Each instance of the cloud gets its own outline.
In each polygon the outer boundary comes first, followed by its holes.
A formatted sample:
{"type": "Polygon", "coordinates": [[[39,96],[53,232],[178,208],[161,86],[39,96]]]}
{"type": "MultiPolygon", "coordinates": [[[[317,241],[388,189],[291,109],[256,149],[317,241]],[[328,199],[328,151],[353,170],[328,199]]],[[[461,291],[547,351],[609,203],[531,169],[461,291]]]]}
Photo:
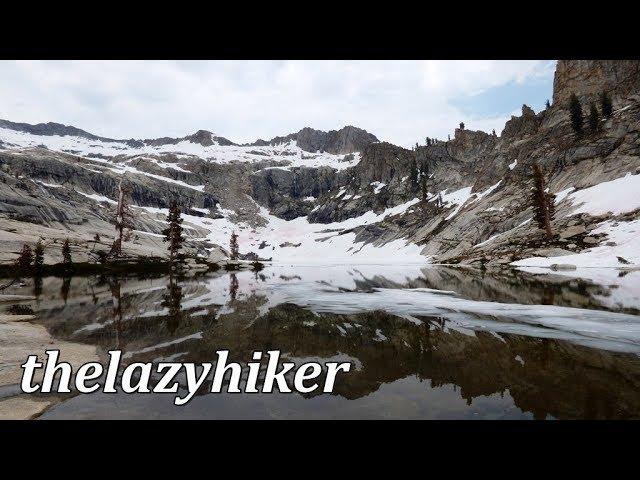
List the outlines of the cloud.
{"type": "Polygon", "coordinates": [[[0,61],[0,98],[4,107],[0,117],[32,123],[52,121],[73,125],[99,135],[118,138],[150,138],[162,136],[183,136],[199,129],[207,129],[238,142],[252,141],[259,137],[264,139],[296,131],[305,126],[328,130],[351,124],[367,129],[382,139],[407,146],[424,141],[425,136],[444,138],[462,121],[470,128],[495,129],[499,132],[515,106],[506,111],[490,115],[462,107],[467,99],[509,83],[523,84],[541,79],[550,83],[555,62],[543,61],[16,61],[0,61]]]}

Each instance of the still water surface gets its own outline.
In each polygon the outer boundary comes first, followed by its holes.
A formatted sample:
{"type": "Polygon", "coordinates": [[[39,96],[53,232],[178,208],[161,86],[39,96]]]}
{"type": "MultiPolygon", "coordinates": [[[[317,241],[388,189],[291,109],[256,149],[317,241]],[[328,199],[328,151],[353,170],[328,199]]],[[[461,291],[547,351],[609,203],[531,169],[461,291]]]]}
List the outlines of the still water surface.
{"type": "Polygon", "coordinates": [[[555,275],[516,273],[491,274],[470,270],[438,267],[372,266],[271,266],[260,272],[216,273],[193,278],[80,277],[43,279],[36,303],[37,320],[56,339],[98,346],[102,358],[109,349],[122,349],[126,362],[210,362],[218,349],[230,349],[230,361],[249,362],[253,351],[281,350],[285,361],[351,361],[353,371],[339,375],[333,394],[212,394],[204,390],[185,406],[173,406],[173,394],[104,394],[74,395],[59,399],[41,418],[72,418],[307,419],[328,418],[521,419],[640,418],[640,318],[635,290],[627,287],[640,280],[640,272],[632,272],[617,280],[600,283],[555,275]]]}

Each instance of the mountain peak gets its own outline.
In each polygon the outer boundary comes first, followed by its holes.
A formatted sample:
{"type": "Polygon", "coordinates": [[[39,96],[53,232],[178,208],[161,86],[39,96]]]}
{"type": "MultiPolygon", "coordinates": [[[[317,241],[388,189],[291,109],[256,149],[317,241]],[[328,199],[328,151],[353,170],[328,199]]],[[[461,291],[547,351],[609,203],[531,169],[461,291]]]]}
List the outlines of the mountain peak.
{"type": "Polygon", "coordinates": [[[349,125],[336,130],[324,131],[315,129],[311,127],[305,127],[297,132],[284,136],[273,137],[269,142],[260,139],[249,145],[254,146],[277,145],[291,141],[295,141],[298,147],[305,151],[313,153],[320,151],[339,155],[344,154],[348,154],[363,150],[367,145],[379,141],[377,137],[363,129],[349,125]]]}

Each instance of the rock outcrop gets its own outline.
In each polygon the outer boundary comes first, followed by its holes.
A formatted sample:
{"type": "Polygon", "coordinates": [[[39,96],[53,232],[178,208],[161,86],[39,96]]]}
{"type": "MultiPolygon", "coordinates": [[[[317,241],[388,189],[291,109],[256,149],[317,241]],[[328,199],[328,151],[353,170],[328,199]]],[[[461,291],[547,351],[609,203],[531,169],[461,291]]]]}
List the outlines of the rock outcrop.
{"type": "Polygon", "coordinates": [[[576,93],[578,97],[587,101],[595,100],[600,93],[604,90],[610,93],[615,104],[624,98],[640,92],[640,61],[636,60],[559,60],[555,71],[553,99],[554,105],[566,106],[572,93],[576,93]]]}
{"type": "Polygon", "coordinates": [[[350,126],[346,126],[338,130],[333,130],[326,132],[306,127],[298,132],[285,136],[275,137],[269,141],[259,140],[249,145],[256,146],[277,145],[295,140],[297,146],[303,150],[311,153],[320,152],[325,152],[335,154],[348,154],[361,151],[370,144],[378,141],[377,137],[360,128],[350,126]]]}

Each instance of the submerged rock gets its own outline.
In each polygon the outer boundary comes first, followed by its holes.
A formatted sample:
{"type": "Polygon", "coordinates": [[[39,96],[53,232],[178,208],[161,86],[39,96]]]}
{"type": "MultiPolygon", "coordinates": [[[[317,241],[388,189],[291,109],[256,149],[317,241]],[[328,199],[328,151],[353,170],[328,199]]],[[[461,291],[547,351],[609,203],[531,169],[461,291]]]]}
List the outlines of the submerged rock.
{"type": "Polygon", "coordinates": [[[571,264],[552,264],[550,267],[551,269],[556,271],[560,270],[561,271],[576,270],[577,268],[575,265],[571,264]]]}

